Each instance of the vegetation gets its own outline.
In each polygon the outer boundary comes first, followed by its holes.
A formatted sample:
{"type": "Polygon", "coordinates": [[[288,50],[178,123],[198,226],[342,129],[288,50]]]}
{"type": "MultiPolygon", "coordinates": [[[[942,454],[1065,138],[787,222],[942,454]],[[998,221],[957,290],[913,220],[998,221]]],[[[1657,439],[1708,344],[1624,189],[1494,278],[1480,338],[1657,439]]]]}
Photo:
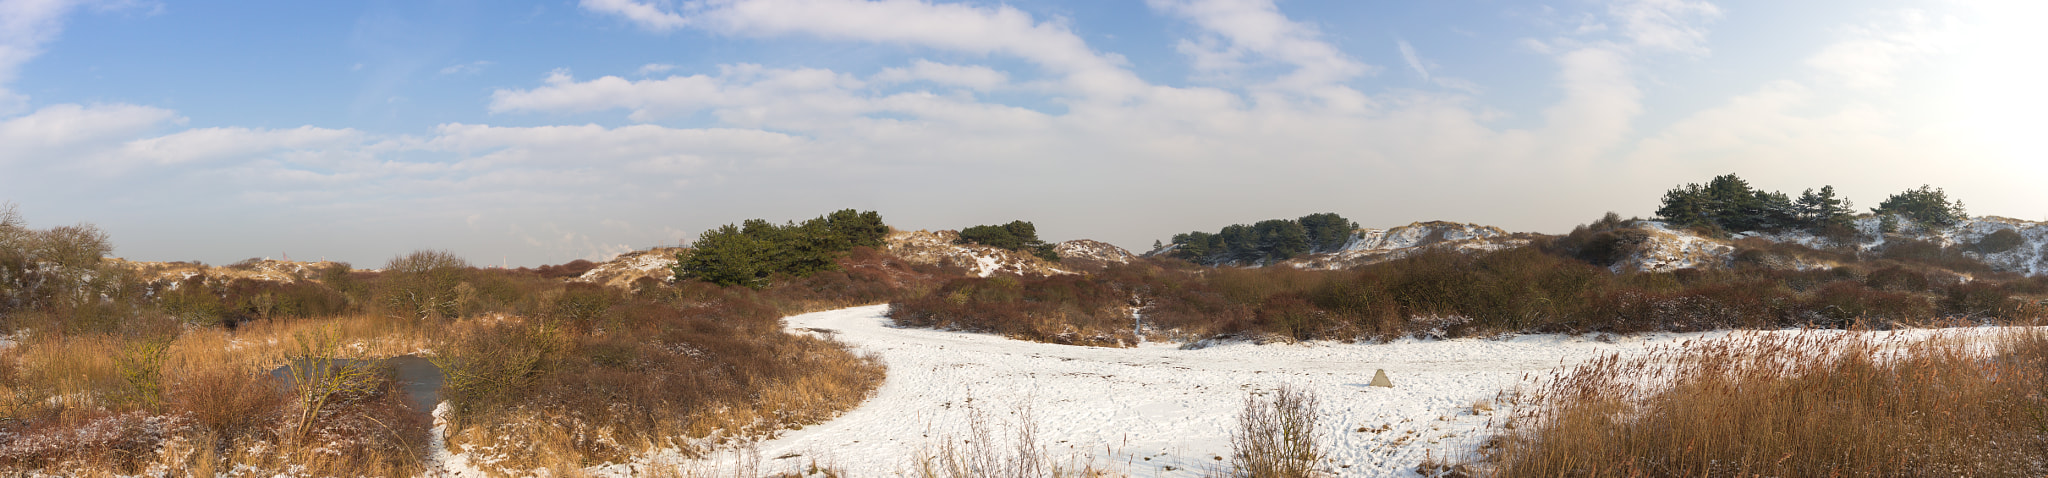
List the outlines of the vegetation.
{"type": "Polygon", "coordinates": [[[1033,223],[1018,220],[1000,226],[990,225],[982,225],[965,228],[960,231],[959,243],[970,243],[1029,253],[1048,261],[1057,262],[1061,259],[1054,249],[1055,245],[1043,242],[1038,238],[1033,223]]]}
{"type": "Polygon", "coordinates": [[[1171,256],[1209,265],[1270,263],[1285,260],[1302,254],[1334,251],[1343,247],[1358,228],[1357,224],[1334,213],[1318,213],[1292,220],[1278,219],[1261,221],[1251,225],[1231,225],[1214,234],[1197,231],[1173,236],[1171,256]]]}
{"type": "MultiPolygon", "coordinates": [[[[886,301],[928,290],[954,271],[900,264],[865,246],[843,249],[832,266],[758,290],[693,281],[672,285],[648,279],[629,290],[563,282],[532,271],[475,269],[448,251],[422,251],[393,258],[380,272],[351,271],[346,264],[294,272],[289,282],[230,278],[218,272],[158,280],[158,272],[99,261],[110,250],[105,236],[89,225],[28,229],[11,206],[0,211],[0,326],[17,345],[0,348],[0,471],[62,475],[131,475],[154,469],[177,475],[248,473],[330,476],[418,476],[422,471],[431,420],[399,391],[390,370],[337,359],[377,359],[428,350],[449,379],[440,397],[450,406],[451,447],[514,458],[490,464],[500,472],[574,474],[585,466],[662,446],[690,452],[713,435],[737,437],[820,421],[855,405],[881,383],[883,365],[829,340],[784,334],[779,318],[786,313],[886,301]]],[[[852,213],[850,221],[829,223],[848,237],[864,223],[873,238],[880,219],[852,213]]]]}
{"type": "Polygon", "coordinates": [[[1837,198],[1832,186],[1824,186],[1818,192],[1808,188],[1796,201],[1782,193],[1752,189],[1747,182],[1732,173],[1714,178],[1706,184],[1686,184],[1668,191],[1656,213],[1659,219],[1676,226],[1698,228],[1725,233],[1752,231],[1778,231],[1790,229],[1802,229],[1819,233],[1830,227],[1844,227],[1853,214],[1853,204],[1845,199],[1837,198]]]}
{"type": "Polygon", "coordinates": [[[946,283],[925,296],[893,302],[889,315],[899,325],[986,331],[1028,340],[1095,345],[1133,343],[1133,306],[1142,311],[1148,340],[1191,340],[1223,334],[1282,340],[1382,340],[1405,336],[1482,336],[1522,332],[1628,332],[1797,327],[1890,327],[1946,320],[2011,323],[2048,316],[2048,279],[1995,272],[1963,253],[1977,245],[1942,246],[1899,238],[1873,251],[1822,250],[1752,238],[1736,242],[1735,266],[1729,269],[1615,273],[1605,268],[1633,251],[1647,237],[1611,213],[1562,237],[1539,240],[1529,246],[1489,253],[1424,250],[1396,260],[1342,271],[1312,271],[1281,267],[1210,269],[1175,260],[1145,260],[1087,276],[962,278],[946,283]],[[1792,270],[1776,265],[1795,258],[1842,264],[1832,269],[1792,270]]]}
{"type": "MultiPolygon", "coordinates": [[[[1902,216],[1918,224],[1929,227],[1951,227],[1969,218],[1961,200],[1950,201],[1943,190],[1924,185],[1917,189],[1911,189],[1890,196],[1871,211],[1889,220],[1894,215],[1902,216]]],[[[1895,222],[1889,221],[1883,232],[1893,232],[1897,228],[1895,222]]]]}
{"type": "Polygon", "coordinates": [[[1893,339],[1819,332],[1749,335],[1695,343],[1628,359],[1612,356],[1564,371],[1534,396],[1537,411],[1518,417],[1514,431],[1491,442],[1487,458],[1498,476],[2031,476],[2048,473],[2048,441],[2042,434],[2048,402],[2039,391],[2048,386],[2048,337],[2036,330],[1996,338],[1989,354],[1974,352],[1969,342],[1952,336],[1887,344],[1893,339]]]}
{"type": "Polygon", "coordinates": [[[1254,394],[1248,394],[1237,418],[1237,429],[1231,434],[1232,466],[1241,476],[1287,478],[1308,478],[1318,476],[1317,467],[1328,453],[1323,449],[1327,441],[1317,429],[1320,419],[1319,398],[1312,393],[1284,385],[1273,391],[1270,399],[1262,399],[1254,394]]]}
{"type": "Polygon", "coordinates": [[[797,224],[793,222],[778,226],[761,219],[746,220],[741,226],[727,225],[702,233],[689,251],[677,254],[678,263],[673,270],[676,280],[697,280],[722,285],[741,285],[759,289],[770,285],[778,275],[800,278],[836,268],[836,260],[854,247],[879,247],[889,231],[878,213],[871,211],[863,212],[847,209],[797,224]]]}

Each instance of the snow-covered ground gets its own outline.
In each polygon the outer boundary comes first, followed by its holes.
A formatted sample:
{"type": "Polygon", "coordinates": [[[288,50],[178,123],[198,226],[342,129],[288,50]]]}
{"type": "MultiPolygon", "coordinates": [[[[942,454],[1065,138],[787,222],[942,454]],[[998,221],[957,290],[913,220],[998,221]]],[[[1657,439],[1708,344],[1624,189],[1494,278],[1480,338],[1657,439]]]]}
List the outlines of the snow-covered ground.
{"type": "Polygon", "coordinates": [[[883,358],[889,366],[887,382],[871,400],[835,420],[788,433],[755,447],[763,472],[794,469],[812,462],[840,467],[856,476],[899,476],[911,470],[918,454],[936,450],[940,441],[970,439],[972,416],[978,412],[1002,440],[1014,435],[1024,407],[1035,421],[1038,441],[1054,458],[1085,461],[1135,476],[1198,476],[1227,467],[1230,432],[1247,393],[1264,393],[1286,383],[1313,392],[1321,398],[1322,430],[1332,448],[1328,470],[1339,476],[1408,476],[1425,457],[1463,456],[1472,452],[1512,408],[1503,402],[1494,411],[1474,413],[1473,404],[1551,374],[1558,367],[1614,352],[1631,352],[1727,332],[1617,337],[1609,344],[1588,337],[1528,336],[1508,339],[1404,340],[1386,344],[1224,345],[1185,351],[1172,344],[1148,344],[1126,350],[1019,342],[991,335],[889,327],[882,305],[798,315],[786,319],[794,331],[821,331],[883,358]],[[1374,388],[1367,385],[1380,368],[1390,376],[1395,388],[1374,388]]]}

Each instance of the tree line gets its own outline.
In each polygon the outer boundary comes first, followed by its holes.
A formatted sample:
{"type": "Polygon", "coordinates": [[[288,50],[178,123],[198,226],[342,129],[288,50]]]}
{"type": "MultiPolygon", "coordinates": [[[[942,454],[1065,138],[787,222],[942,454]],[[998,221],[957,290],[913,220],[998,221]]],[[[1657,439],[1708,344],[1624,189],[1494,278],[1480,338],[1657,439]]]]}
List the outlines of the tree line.
{"type": "Polygon", "coordinates": [[[1276,219],[1261,221],[1250,225],[1238,224],[1228,226],[1215,233],[1198,231],[1173,235],[1172,240],[1173,248],[1169,255],[1199,263],[1209,264],[1278,262],[1307,253],[1335,252],[1345,246],[1358,228],[1358,224],[1334,213],[1317,213],[1294,219],[1276,219]]]}
{"type": "MultiPolygon", "coordinates": [[[[1784,193],[1753,188],[1745,181],[1733,173],[1716,177],[1704,184],[1692,183],[1681,185],[1666,192],[1656,213],[1658,219],[1675,226],[1706,230],[1717,235],[1752,231],[1767,232],[1803,230],[1817,234],[1839,233],[1848,229],[1856,215],[1853,202],[1837,196],[1833,186],[1823,186],[1819,190],[1807,189],[1795,199],[1784,193]]],[[[1950,201],[1943,190],[1925,185],[1889,196],[1870,212],[1879,216],[1883,232],[1896,232],[1897,218],[1902,217],[1926,227],[1949,227],[1968,219],[1962,201],[1950,201]]]]}

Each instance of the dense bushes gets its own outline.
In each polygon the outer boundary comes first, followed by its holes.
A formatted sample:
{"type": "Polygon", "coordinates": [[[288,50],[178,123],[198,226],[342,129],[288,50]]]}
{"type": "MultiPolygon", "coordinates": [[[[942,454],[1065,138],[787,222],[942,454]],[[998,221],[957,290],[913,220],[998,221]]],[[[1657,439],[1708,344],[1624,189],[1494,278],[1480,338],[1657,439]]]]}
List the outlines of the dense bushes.
{"type": "Polygon", "coordinates": [[[1601,267],[1609,267],[1626,259],[1637,252],[1650,238],[1647,233],[1633,226],[1639,219],[1622,220],[1617,213],[1609,212],[1599,220],[1588,224],[1577,226],[1569,233],[1543,244],[1544,248],[1553,253],[1573,258],[1601,267]]]}
{"type": "Polygon", "coordinates": [[[1173,249],[1171,256],[1209,265],[1270,263],[1284,260],[1301,254],[1334,251],[1344,246],[1358,228],[1357,224],[1334,213],[1319,213],[1292,220],[1280,219],[1261,221],[1251,225],[1231,225],[1214,234],[1198,231],[1172,236],[1173,249]]]}
{"type": "Polygon", "coordinates": [[[835,267],[835,260],[852,247],[880,247],[889,230],[878,214],[872,211],[863,212],[847,209],[797,224],[791,223],[779,226],[760,219],[746,220],[741,226],[727,225],[702,233],[690,250],[678,254],[674,275],[679,280],[691,279],[723,285],[742,285],[756,288],[767,287],[775,274],[803,277],[835,267]]]}
{"type": "Polygon", "coordinates": [[[1114,345],[1132,343],[1134,338],[1130,321],[1131,295],[1093,277],[1073,275],[1029,279],[1007,276],[955,279],[922,297],[893,302],[888,316],[898,325],[1001,333],[1015,338],[1045,342],[1088,345],[1114,345]]]}
{"type": "Polygon", "coordinates": [[[1045,243],[1039,239],[1032,223],[1020,220],[999,226],[991,225],[972,226],[961,230],[958,242],[978,244],[1010,250],[1030,253],[1048,261],[1058,262],[1060,258],[1054,250],[1055,245],[1045,243]]]}

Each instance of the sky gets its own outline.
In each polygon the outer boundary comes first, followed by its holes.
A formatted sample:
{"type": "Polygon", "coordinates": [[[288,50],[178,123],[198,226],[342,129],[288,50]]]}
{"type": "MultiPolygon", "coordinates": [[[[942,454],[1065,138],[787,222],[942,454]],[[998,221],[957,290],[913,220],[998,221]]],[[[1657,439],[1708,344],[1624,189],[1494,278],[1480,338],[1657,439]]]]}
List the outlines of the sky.
{"type": "Polygon", "coordinates": [[[0,0],[0,200],[14,204],[33,228],[89,222],[110,233],[119,257],[224,264],[251,257],[340,260],[371,268],[415,249],[448,249],[477,264],[543,265],[689,241],[706,229],[751,218],[799,221],[841,209],[877,210],[897,229],[946,229],[1029,220],[1046,240],[1097,239],[1140,251],[1177,233],[1330,211],[1378,229],[1437,219],[1557,234],[1609,212],[1649,217],[1666,189],[1735,172],[1758,188],[1792,193],[1828,185],[1866,209],[1899,191],[1931,183],[1979,214],[2048,221],[2048,148],[2043,148],[2048,2],[1948,0],[1559,0],[1548,2],[1477,0],[638,0],[263,2],[148,0],[0,0]]]}

